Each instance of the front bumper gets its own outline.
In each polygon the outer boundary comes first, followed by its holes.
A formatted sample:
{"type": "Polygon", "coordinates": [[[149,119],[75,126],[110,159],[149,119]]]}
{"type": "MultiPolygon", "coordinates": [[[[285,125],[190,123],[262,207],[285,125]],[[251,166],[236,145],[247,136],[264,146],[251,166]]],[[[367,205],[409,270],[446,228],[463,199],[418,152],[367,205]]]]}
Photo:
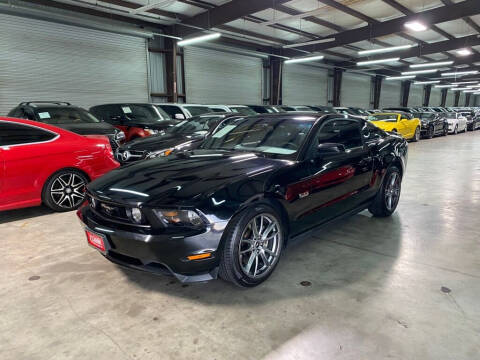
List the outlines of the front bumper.
{"type": "Polygon", "coordinates": [[[105,240],[105,251],[101,252],[108,260],[125,267],[157,274],[169,274],[175,276],[180,282],[195,282],[211,280],[217,278],[219,262],[218,251],[222,234],[226,226],[226,222],[211,224],[200,233],[178,234],[149,234],[146,230],[134,231],[137,229],[121,229],[95,214],[89,206],[84,206],[76,212],[83,226],[88,230],[103,235],[105,240]],[[188,260],[187,256],[211,252],[211,257],[199,260],[188,260]]]}

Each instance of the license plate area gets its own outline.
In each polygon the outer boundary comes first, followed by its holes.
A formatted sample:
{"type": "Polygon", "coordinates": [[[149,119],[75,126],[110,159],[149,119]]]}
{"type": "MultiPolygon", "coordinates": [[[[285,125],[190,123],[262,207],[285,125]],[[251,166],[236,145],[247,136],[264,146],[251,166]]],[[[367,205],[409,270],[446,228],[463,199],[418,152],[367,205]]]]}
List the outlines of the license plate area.
{"type": "Polygon", "coordinates": [[[107,240],[105,235],[94,232],[88,229],[85,229],[88,244],[90,246],[104,254],[106,254],[107,250],[107,240]]]}

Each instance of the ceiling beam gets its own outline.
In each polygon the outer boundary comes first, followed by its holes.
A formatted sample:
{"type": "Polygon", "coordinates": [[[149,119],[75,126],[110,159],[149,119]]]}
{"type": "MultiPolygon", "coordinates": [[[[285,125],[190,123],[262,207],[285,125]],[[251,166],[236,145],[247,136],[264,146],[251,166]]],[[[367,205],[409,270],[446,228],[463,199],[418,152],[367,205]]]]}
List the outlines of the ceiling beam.
{"type": "MultiPolygon", "coordinates": [[[[302,47],[303,50],[313,52],[353,43],[379,37],[400,33],[405,30],[404,25],[406,21],[420,20],[429,24],[433,24],[457,19],[467,15],[473,15],[480,14],[480,1],[476,0],[465,0],[465,1],[451,5],[444,6],[425,11],[409,16],[405,16],[382,22],[368,25],[363,27],[342,32],[335,35],[336,40],[333,42],[302,47]]],[[[322,2],[326,1],[330,2],[331,0],[321,0],[322,2]]]]}
{"type": "Polygon", "coordinates": [[[195,33],[204,29],[208,29],[225,24],[251,14],[268,9],[277,4],[281,4],[290,0],[232,0],[222,5],[215,7],[190,18],[184,20],[180,25],[187,25],[191,28],[179,28],[177,33],[181,36],[186,36],[195,33]]]}
{"type": "MultiPolygon", "coordinates": [[[[124,7],[128,9],[135,10],[140,8],[144,6],[143,5],[123,0],[101,0],[102,2],[107,3],[113,5],[124,7]]],[[[172,19],[179,19],[177,20],[185,19],[186,17],[179,14],[159,9],[157,9],[153,8],[153,9],[146,10],[145,13],[148,13],[169,18],[172,19]]]]}

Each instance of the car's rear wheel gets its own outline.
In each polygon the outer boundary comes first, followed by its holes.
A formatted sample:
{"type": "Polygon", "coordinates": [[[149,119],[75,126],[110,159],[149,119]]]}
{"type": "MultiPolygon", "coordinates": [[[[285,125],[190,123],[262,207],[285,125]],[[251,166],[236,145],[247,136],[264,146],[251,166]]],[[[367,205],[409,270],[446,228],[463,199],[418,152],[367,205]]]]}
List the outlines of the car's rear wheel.
{"type": "Polygon", "coordinates": [[[244,211],[235,217],[229,225],[225,236],[223,249],[220,262],[220,277],[237,285],[243,287],[253,287],[265,281],[272,273],[278,263],[284,244],[285,234],[280,217],[274,209],[265,205],[258,205],[244,211]]]}
{"type": "Polygon", "coordinates": [[[444,126],[444,127],[443,131],[442,136],[447,136],[448,134],[448,126],[444,126]]]}
{"type": "Polygon", "coordinates": [[[378,217],[387,217],[393,214],[399,202],[401,191],[401,184],[402,178],[400,170],[395,166],[390,166],[387,171],[383,183],[374,200],[368,209],[373,216],[378,217]]]}
{"type": "Polygon", "coordinates": [[[67,169],[56,172],[48,179],[44,187],[42,194],[43,203],[54,211],[61,212],[69,211],[77,209],[83,202],[85,198],[85,188],[88,181],[87,177],[82,173],[73,169],[67,169]]]}
{"type": "Polygon", "coordinates": [[[434,126],[429,126],[429,131],[428,129],[427,137],[428,139],[432,139],[434,137],[435,131],[434,126]]]}

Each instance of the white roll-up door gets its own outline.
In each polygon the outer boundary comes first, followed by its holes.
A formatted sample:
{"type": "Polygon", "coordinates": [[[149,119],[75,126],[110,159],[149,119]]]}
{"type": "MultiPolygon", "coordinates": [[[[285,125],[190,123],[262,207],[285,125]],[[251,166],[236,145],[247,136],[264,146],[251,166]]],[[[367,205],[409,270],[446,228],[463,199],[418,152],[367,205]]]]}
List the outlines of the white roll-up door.
{"type": "Polygon", "coordinates": [[[341,97],[340,101],[342,106],[347,106],[360,107],[366,109],[370,109],[370,99],[371,77],[365,75],[354,73],[348,72],[344,72],[342,78],[341,93],[341,97]]]}
{"type": "Polygon", "coordinates": [[[67,101],[79,106],[86,107],[102,103],[127,101],[131,102],[148,101],[148,94],[146,40],[142,38],[32,19],[0,14],[0,114],[4,114],[23,101],[67,101]]]}
{"type": "Polygon", "coordinates": [[[400,105],[401,83],[396,81],[383,81],[381,90],[380,103],[380,107],[382,108],[398,106],[400,105]]]}
{"type": "Polygon", "coordinates": [[[441,89],[436,88],[432,88],[431,91],[430,95],[429,106],[433,106],[436,107],[440,106],[441,102],[441,89]]]}
{"type": "Polygon", "coordinates": [[[186,95],[188,103],[213,104],[262,104],[262,61],[260,58],[221,51],[196,47],[185,47],[184,52],[186,95]]]}
{"type": "Polygon", "coordinates": [[[327,105],[327,85],[328,74],[327,70],[318,67],[305,65],[293,64],[285,64],[283,68],[282,87],[282,96],[283,104],[288,105],[327,105]]]}
{"type": "Polygon", "coordinates": [[[423,85],[415,85],[411,84],[410,89],[409,97],[408,106],[415,107],[419,107],[423,106],[423,95],[424,95],[423,91],[424,87],[423,85]]]}

